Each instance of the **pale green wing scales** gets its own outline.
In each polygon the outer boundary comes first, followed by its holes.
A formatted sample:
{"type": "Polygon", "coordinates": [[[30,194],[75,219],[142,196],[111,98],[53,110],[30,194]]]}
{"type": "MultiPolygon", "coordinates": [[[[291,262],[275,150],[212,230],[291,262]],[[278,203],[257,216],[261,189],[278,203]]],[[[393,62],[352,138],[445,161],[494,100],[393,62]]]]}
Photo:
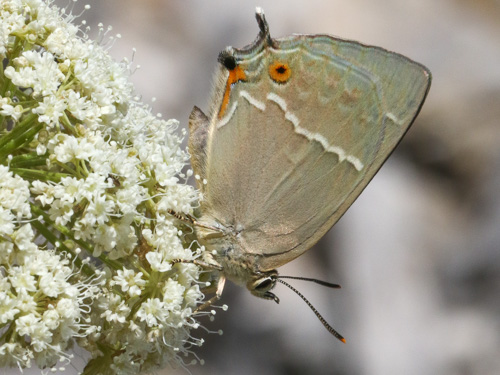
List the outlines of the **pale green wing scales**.
{"type": "Polygon", "coordinates": [[[257,256],[260,271],[274,269],[296,258],[317,242],[343,214],[366,186],[401,139],[418,113],[430,86],[431,76],[427,68],[400,55],[385,50],[327,36],[298,35],[281,39],[273,39],[261,32],[258,39],[246,49],[229,49],[221,54],[222,65],[218,74],[212,110],[207,119],[196,111],[192,114],[190,144],[195,173],[206,179],[206,185],[201,186],[204,198],[201,204],[202,221],[209,223],[216,222],[237,232],[236,244],[244,254],[257,256]],[[282,82],[279,75],[283,70],[287,75],[282,82]]]}

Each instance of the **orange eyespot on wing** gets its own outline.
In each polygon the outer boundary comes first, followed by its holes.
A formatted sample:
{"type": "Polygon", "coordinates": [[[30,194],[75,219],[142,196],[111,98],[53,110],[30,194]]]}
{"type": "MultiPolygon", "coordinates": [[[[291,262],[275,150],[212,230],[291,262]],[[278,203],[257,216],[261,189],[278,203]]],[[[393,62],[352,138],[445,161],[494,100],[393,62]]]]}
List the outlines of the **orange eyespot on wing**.
{"type": "Polygon", "coordinates": [[[278,61],[275,62],[269,66],[269,74],[272,80],[276,82],[281,84],[287,82],[289,79],[291,75],[291,69],[288,64],[278,61]]]}
{"type": "Polygon", "coordinates": [[[227,108],[229,102],[231,87],[233,84],[239,81],[246,81],[246,76],[244,71],[239,65],[235,65],[234,69],[229,70],[229,76],[227,80],[223,100],[220,108],[218,118],[222,118],[227,108]]]}

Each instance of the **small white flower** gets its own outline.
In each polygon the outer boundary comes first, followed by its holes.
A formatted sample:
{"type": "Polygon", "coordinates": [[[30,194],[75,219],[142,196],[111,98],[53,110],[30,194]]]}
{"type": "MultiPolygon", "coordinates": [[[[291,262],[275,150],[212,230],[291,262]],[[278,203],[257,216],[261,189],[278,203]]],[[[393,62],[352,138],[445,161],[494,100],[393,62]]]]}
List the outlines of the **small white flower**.
{"type": "Polygon", "coordinates": [[[49,309],[45,311],[44,312],[42,318],[43,323],[49,328],[49,329],[54,330],[59,326],[61,317],[55,309],[49,309]]]}
{"type": "Polygon", "coordinates": [[[66,103],[64,99],[56,97],[55,95],[50,95],[44,97],[37,107],[33,109],[33,113],[39,114],[38,120],[52,126],[58,124],[60,118],[63,114],[66,108],[66,103]]]}
{"type": "Polygon", "coordinates": [[[41,322],[35,326],[33,331],[30,335],[32,340],[31,345],[35,352],[40,352],[48,348],[52,340],[52,333],[47,326],[41,322]]]}
{"type": "Polygon", "coordinates": [[[8,278],[4,277],[1,277],[0,280],[0,293],[5,293],[9,291],[11,287],[10,282],[9,284],[8,278]]]}
{"type": "Polygon", "coordinates": [[[199,285],[196,284],[187,290],[184,296],[184,299],[187,306],[191,306],[192,307],[196,306],[197,302],[203,299],[203,294],[200,290],[199,285]]]}
{"type": "Polygon", "coordinates": [[[172,268],[171,259],[165,259],[165,257],[160,253],[155,251],[151,251],[146,254],[146,258],[151,266],[153,270],[160,272],[167,272],[171,270],[172,268]]]}
{"type": "MultiPolygon", "coordinates": [[[[35,277],[25,267],[21,266],[12,267],[9,271],[9,280],[11,284],[16,290],[19,293],[35,292],[37,289],[36,287],[37,285],[35,277]]],[[[31,300],[31,296],[26,297],[31,300]]]]}
{"type": "Polygon", "coordinates": [[[115,207],[114,201],[110,199],[104,194],[95,194],[90,201],[88,205],[86,215],[92,223],[97,223],[98,225],[102,225],[109,221],[109,216],[113,211],[115,207]]]}
{"type": "Polygon", "coordinates": [[[5,324],[8,322],[13,320],[14,318],[20,311],[16,306],[16,300],[11,298],[4,290],[0,294],[0,324],[5,324]]]}
{"type": "Polygon", "coordinates": [[[18,69],[17,70],[10,66],[5,69],[5,75],[10,78],[13,84],[23,87],[28,87],[33,88],[35,96],[39,95],[46,96],[55,93],[64,78],[64,74],[59,69],[55,60],[55,56],[49,52],[25,51],[20,57],[15,59],[14,62],[18,69]]]}
{"type": "Polygon", "coordinates": [[[96,154],[97,150],[95,148],[95,144],[85,138],[82,138],[78,140],[78,146],[76,150],[75,157],[78,160],[83,160],[87,161],[96,154]]]}
{"type": "Polygon", "coordinates": [[[126,304],[119,296],[113,295],[110,298],[101,300],[100,306],[99,307],[105,311],[100,316],[104,318],[109,322],[120,323],[122,324],[126,322],[131,310],[126,304]]]}
{"type": "Polygon", "coordinates": [[[110,252],[114,250],[116,246],[117,242],[117,233],[116,229],[114,225],[110,225],[104,224],[100,225],[96,225],[94,218],[92,218],[92,224],[94,227],[94,232],[92,236],[95,244],[93,251],[94,256],[99,256],[103,252],[110,252]]]}
{"type": "Polygon", "coordinates": [[[28,313],[34,313],[36,310],[37,306],[36,301],[32,295],[28,293],[27,293],[26,289],[20,288],[22,289],[17,290],[16,302],[16,306],[20,311],[28,313]]]}
{"type": "Polygon", "coordinates": [[[78,140],[76,137],[64,134],[57,135],[58,144],[54,148],[54,154],[57,160],[62,163],[66,163],[70,162],[76,158],[78,147],[78,140]]]}
{"type": "Polygon", "coordinates": [[[13,173],[9,171],[8,167],[0,164],[0,207],[3,207],[17,213],[17,218],[20,219],[24,217],[29,218],[31,217],[31,213],[29,205],[29,200],[30,196],[29,191],[29,183],[18,176],[13,176],[13,173]]]}
{"type": "Polygon", "coordinates": [[[163,323],[167,318],[169,313],[164,304],[159,298],[153,298],[146,301],[142,303],[136,314],[140,321],[144,321],[149,327],[157,326],[163,323]]]}
{"type": "Polygon", "coordinates": [[[10,264],[11,262],[12,256],[14,253],[14,245],[12,242],[8,241],[1,241],[0,239],[0,264],[10,264]]]}
{"type": "Polygon", "coordinates": [[[116,198],[116,202],[120,210],[123,214],[136,213],[136,208],[145,198],[147,194],[147,189],[137,184],[125,187],[117,191],[116,198]]]}
{"type": "Polygon", "coordinates": [[[144,337],[144,330],[137,324],[132,320],[130,320],[129,325],[129,329],[134,335],[137,339],[140,339],[144,337]]]}
{"type": "Polygon", "coordinates": [[[58,225],[64,225],[71,220],[74,213],[73,206],[72,202],[65,201],[61,200],[55,200],[51,205],[49,209],[50,219],[54,221],[58,225]]]}
{"type": "Polygon", "coordinates": [[[180,309],[184,298],[185,287],[180,284],[176,281],[170,278],[165,284],[163,291],[163,301],[165,304],[165,308],[171,311],[178,309],[180,309]]]}
{"type": "Polygon", "coordinates": [[[61,189],[56,189],[54,195],[60,200],[72,203],[76,202],[80,202],[83,198],[82,192],[84,184],[83,180],[73,177],[65,177],[61,179],[60,184],[61,189]]]}
{"type": "Polygon", "coordinates": [[[24,224],[10,236],[16,246],[18,250],[28,254],[35,252],[39,248],[34,242],[34,233],[30,224],[24,224]]]}
{"type": "Polygon", "coordinates": [[[0,236],[5,235],[9,235],[13,233],[15,225],[14,222],[15,217],[11,212],[11,211],[0,206],[0,236]]]}
{"type": "Polygon", "coordinates": [[[108,176],[104,176],[96,173],[90,173],[85,180],[81,191],[84,197],[88,200],[92,200],[94,196],[100,196],[104,194],[105,189],[113,187],[113,183],[108,181],[108,176]]]}
{"type": "Polygon", "coordinates": [[[118,355],[113,358],[113,362],[110,367],[110,370],[117,374],[137,374],[141,372],[141,364],[135,360],[134,352],[127,352],[118,355]]]}
{"type": "Polygon", "coordinates": [[[115,231],[116,235],[115,247],[110,254],[110,258],[115,259],[130,255],[137,245],[138,239],[134,227],[131,225],[134,218],[131,214],[123,216],[119,222],[114,224],[115,231]]]}
{"type": "Polygon", "coordinates": [[[63,318],[73,320],[79,318],[80,314],[76,303],[74,300],[67,298],[61,298],[58,302],[56,308],[57,313],[63,318]]]}
{"type": "Polygon", "coordinates": [[[51,204],[54,200],[54,196],[55,188],[53,185],[43,182],[37,180],[32,182],[31,192],[36,195],[36,200],[40,201],[43,206],[51,204]]]}
{"type": "Polygon", "coordinates": [[[31,336],[35,331],[38,327],[40,323],[40,318],[35,315],[34,313],[30,313],[22,316],[16,319],[16,332],[20,335],[24,335],[31,336]]]}
{"type": "Polygon", "coordinates": [[[81,96],[80,92],[76,92],[73,90],[67,90],[62,93],[64,97],[67,104],[67,109],[73,116],[81,121],[88,122],[97,122],[101,114],[99,107],[85,96],[81,96]]]}
{"type": "Polygon", "coordinates": [[[88,57],[90,52],[87,44],[75,37],[78,29],[67,24],[65,25],[61,25],[51,32],[44,42],[44,47],[49,51],[57,55],[62,55],[72,60],[82,60],[88,57]]]}
{"type": "Polygon", "coordinates": [[[18,121],[23,113],[24,111],[23,107],[20,105],[11,105],[13,104],[10,98],[1,98],[0,101],[0,114],[7,117],[7,116],[12,118],[13,120],[18,121]]]}
{"type": "Polygon", "coordinates": [[[56,297],[64,294],[69,286],[67,282],[67,278],[69,277],[69,273],[70,269],[66,267],[65,268],[57,269],[50,272],[46,272],[41,275],[39,282],[39,287],[42,292],[49,297],[56,297]]]}
{"type": "Polygon", "coordinates": [[[25,25],[25,18],[21,12],[11,11],[13,12],[8,12],[4,11],[2,14],[2,22],[0,22],[0,54],[3,55],[6,53],[6,47],[9,41],[9,36],[13,31],[22,29],[25,25]]]}
{"type": "Polygon", "coordinates": [[[113,277],[115,284],[120,286],[123,292],[127,292],[132,297],[141,295],[141,288],[145,287],[146,281],[142,279],[143,274],[140,272],[136,273],[135,271],[127,269],[118,270],[116,276],[113,277]]]}

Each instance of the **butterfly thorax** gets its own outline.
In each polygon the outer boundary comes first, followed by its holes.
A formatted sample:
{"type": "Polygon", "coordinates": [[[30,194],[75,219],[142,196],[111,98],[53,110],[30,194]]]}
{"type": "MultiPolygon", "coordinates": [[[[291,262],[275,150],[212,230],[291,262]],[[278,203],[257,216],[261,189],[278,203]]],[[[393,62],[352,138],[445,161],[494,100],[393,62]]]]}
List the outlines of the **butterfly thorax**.
{"type": "Polygon", "coordinates": [[[222,268],[221,272],[224,277],[239,285],[247,287],[251,293],[259,297],[269,299],[274,299],[268,291],[273,288],[275,283],[274,278],[277,274],[276,270],[265,271],[258,269],[260,255],[250,253],[244,249],[240,241],[240,237],[244,229],[241,225],[224,225],[214,220],[209,220],[205,217],[202,217],[199,222],[207,226],[201,226],[196,229],[197,237],[201,244],[206,247],[207,251],[212,261],[222,268]]]}
{"type": "Polygon", "coordinates": [[[240,285],[245,285],[251,278],[251,274],[258,272],[256,268],[255,256],[247,253],[240,247],[239,238],[243,228],[237,226],[226,226],[214,220],[206,220],[206,218],[201,218],[199,222],[203,224],[207,223],[207,227],[199,227],[196,229],[197,237],[200,242],[205,248],[215,262],[223,268],[222,273],[230,280],[240,285]],[[215,229],[206,228],[209,226],[215,229]]]}

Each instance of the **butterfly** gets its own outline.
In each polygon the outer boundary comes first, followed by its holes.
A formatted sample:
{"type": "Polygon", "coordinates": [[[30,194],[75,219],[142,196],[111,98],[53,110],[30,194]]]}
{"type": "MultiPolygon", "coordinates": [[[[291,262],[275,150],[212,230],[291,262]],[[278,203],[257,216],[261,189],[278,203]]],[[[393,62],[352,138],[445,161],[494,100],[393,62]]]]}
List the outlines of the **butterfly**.
{"type": "MultiPolygon", "coordinates": [[[[302,295],[278,276],[277,268],[295,259],[313,246],[340,218],[363,190],[395,148],[416,117],[430,88],[431,74],[427,68],[401,55],[384,49],[325,35],[295,35],[277,39],[271,38],[263,11],[257,7],[256,16],[260,31],[256,40],[242,49],[228,47],[219,54],[214,90],[208,116],[195,106],[189,120],[189,148],[192,166],[203,198],[200,203],[199,216],[194,222],[198,240],[213,254],[211,260],[218,281],[216,295],[207,305],[220,297],[226,279],[247,287],[253,295],[278,302],[278,297],[271,291],[278,281],[291,288],[306,301],[329,331],[345,343],[345,339],[331,327],[302,295]]],[[[319,282],[334,287],[338,285],[319,282]]]]}

